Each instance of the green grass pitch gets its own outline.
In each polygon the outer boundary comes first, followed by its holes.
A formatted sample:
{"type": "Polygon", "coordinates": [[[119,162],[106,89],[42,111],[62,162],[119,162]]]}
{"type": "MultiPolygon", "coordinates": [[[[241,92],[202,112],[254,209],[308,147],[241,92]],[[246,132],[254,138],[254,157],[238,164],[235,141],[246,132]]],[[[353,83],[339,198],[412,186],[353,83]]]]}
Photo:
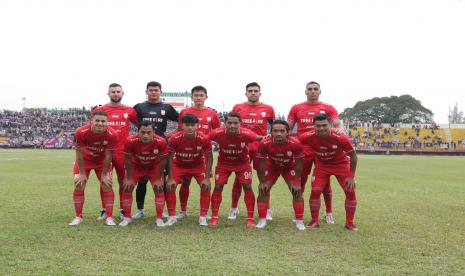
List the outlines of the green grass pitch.
{"type": "MultiPolygon", "coordinates": [[[[73,228],[66,224],[73,218],[72,191],[72,169],[74,151],[34,150],[0,150],[0,274],[190,274],[194,275],[217,274],[456,274],[465,275],[465,157],[372,156],[360,156],[357,176],[358,190],[358,206],[355,220],[361,231],[352,233],[344,229],[344,199],[342,191],[333,178],[335,225],[324,225],[315,230],[298,231],[291,221],[293,214],[290,194],[281,179],[273,189],[271,202],[275,219],[263,230],[245,228],[245,206],[241,197],[240,207],[241,212],[237,221],[226,220],[230,205],[231,183],[225,188],[220,214],[220,224],[216,227],[201,228],[197,223],[199,191],[198,185],[192,185],[188,217],[169,228],[161,229],[154,226],[153,191],[149,191],[146,200],[148,215],[125,228],[108,227],[96,221],[100,203],[97,181],[93,173],[87,187],[83,224],[73,228]]],[[[309,222],[308,185],[305,194],[305,223],[309,222]]]]}

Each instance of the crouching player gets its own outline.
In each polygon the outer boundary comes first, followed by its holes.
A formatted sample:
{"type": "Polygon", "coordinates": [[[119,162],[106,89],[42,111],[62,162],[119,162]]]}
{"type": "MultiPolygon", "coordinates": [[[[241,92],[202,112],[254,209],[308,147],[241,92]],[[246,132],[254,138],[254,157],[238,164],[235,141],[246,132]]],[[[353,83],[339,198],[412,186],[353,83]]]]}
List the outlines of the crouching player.
{"type": "Polygon", "coordinates": [[[272,187],[276,182],[280,175],[284,178],[293,197],[293,206],[295,214],[295,225],[300,230],[306,230],[303,220],[304,204],[300,186],[302,167],[303,149],[301,143],[295,138],[289,136],[289,126],[287,122],[282,120],[276,120],[272,123],[271,136],[266,137],[261,141],[258,149],[260,161],[259,166],[259,177],[260,181],[259,190],[259,195],[257,201],[259,220],[256,228],[265,228],[267,224],[267,217],[268,200],[270,195],[270,191],[272,187]]]}
{"type": "Polygon", "coordinates": [[[181,117],[182,131],[179,131],[172,136],[169,141],[170,156],[168,160],[170,169],[167,184],[167,203],[169,218],[166,224],[171,225],[176,222],[176,184],[183,184],[189,187],[192,178],[194,178],[200,186],[200,207],[199,224],[202,226],[208,226],[206,218],[210,203],[210,189],[211,191],[210,177],[213,159],[211,141],[197,130],[199,118],[192,114],[188,114],[181,117]]]}
{"type": "Polygon", "coordinates": [[[155,134],[153,126],[150,122],[141,122],[138,126],[138,133],[127,138],[124,149],[125,155],[125,160],[126,176],[123,193],[123,207],[125,218],[120,222],[119,226],[127,226],[131,221],[132,193],[139,180],[146,177],[152,185],[155,194],[156,224],[159,228],[165,226],[162,217],[164,206],[165,197],[163,187],[162,176],[167,163],[168,147],[165,139],[155,134]]]}
{"type": "Polygon", "coordinates": [[[82,212],[85,198],[84,193],[89,175],[91,170],[94,170],[97,177],[100,182],[102,196],[102,200],[107,216],[105,221],[106,225],[112,226],[116,225],[112,217],[113,206],[114,202],[114,194],[112,188],[111,167],[112,153],[116,148],[118,134],[111,128],[106,126],[108,119],[108,114],[102,111],[97,111],[91,115],[91,120],[90,124],[80,127],[76,130],[75,137],[76,157],[74,167],[74,178],[75,188],[73,193],[73,197],[76,217],[68,224],[72,226],[82,224],[82,212]]]}
{"type": "Polygon", "coordinates": [[[316,159],[312,180],[312,189],[310,197],[310,207],[312,219],[308,226],[310,228],[315,228],[319,227],[319,220],[320,198],[322,192],[330,182],[331,175],[334,175],[345,193],[346,199],[345,198],[346,221],[345,227],[349,230],[354,231],[359,231],[354,222],[354,217],[357,203],[356,199],[355,182],[355,175],[357,163],[357,156],[354,148],[349,139],[346,135],[335,130],[330,127],[330,120],[326,114],[321,114],[314,117],[315,132],[307,132],[299,136],[301,143],[310,146],[315,153],[316,159]]]}
{"type": "Polygon", "coordinates": [[[255,227],[254,218],[255,196],[252,187],[252,174],[249,153],[247,145],[252,142],[261,140],[262,137],[247,129],[239,127],[241,121],[239,113],[231,112],[226,115],[225,126],[214,130],[208,135],[209,139],[218,143],[219,147],[219,155],[217,165],[215,171],[215,187],[211,197],[212,218],[209,225],[218,225],[218,214],[222,199],[222,194],[223,188],[232,172],[234,172],[239,182],[242,186],[245,194],[244,199],[247,211],[247,228],[255,227]]]}

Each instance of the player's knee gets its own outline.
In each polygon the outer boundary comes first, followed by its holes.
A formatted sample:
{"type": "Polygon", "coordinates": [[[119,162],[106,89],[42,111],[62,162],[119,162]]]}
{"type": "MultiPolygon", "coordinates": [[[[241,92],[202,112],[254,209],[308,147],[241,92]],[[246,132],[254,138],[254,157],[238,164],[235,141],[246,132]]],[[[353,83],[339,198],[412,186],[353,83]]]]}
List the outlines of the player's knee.
{"type": "Polygon", "coordinates": [[[218,184],[216,185],[215,186],[215,191],[221,191],[222,193],[224,185],[220,185],[218,184]]]}

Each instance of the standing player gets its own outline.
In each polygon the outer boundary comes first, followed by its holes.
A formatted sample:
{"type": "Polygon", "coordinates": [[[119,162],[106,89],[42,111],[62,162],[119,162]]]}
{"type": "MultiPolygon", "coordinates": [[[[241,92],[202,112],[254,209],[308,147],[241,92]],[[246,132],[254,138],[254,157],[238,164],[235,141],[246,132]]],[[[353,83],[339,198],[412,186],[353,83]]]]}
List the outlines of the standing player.
{"type": "Polygon", "coordinates": [[[302,166],[303,149],[301,143],[295,138],[289,136],[289,126],[287,122],[282,120],[275,120],[272,125],[271,136],[267,136],[260,142],[259,151],[259,156],[260,160],[258,173],[260,181],[259,194],[257,201],[259,220],[256,228],[265,228],[267,224],[266,213],[267,215],[267,203],[269,199],[269,192],[281,174],[284,179],[293,197],[293,206],[295,214],[295,225],[300,230],[305,230],[305,226],[303,221],[304,207],[304,203],[300,186],[300,181],[302,166]]]}
{"type": "Polygon", "coordinates": [[[170,225],[176,222],[175,210],[176,208],[176,184],[186,183],[190,183],[191,179],[195,178],[201,189],[200,194],[200,208],[199,223],[202,227],[208,225],[206,218],[210,203],[210,192],[211,188],[210,181],[210,177],[213,159],[211,141],[198,130],[199,120],[195,115],[187,114],[182,117],[182,130],[174,134],[170,137],[169,177],[167,183],[167,196],[171,200],[167,200],[169,217],[166,225],[170,225]]]}
{"type": "MultiPolygon", "coordinates": [[[[207,90],[204,86],[194,86],[191,91],[191,98],[194,104],[194,106],[183,109],[180,113],[178,125],[179,130],[183,128],[182,117],[187,114],[195,115],[198,119],[198,127],[197,131],[207,136],[212,130],[220,127],[221,123],[217,113],[212,109],[205,106],[205,101],[208,99],[207,90]]],[[[185,180],[182,184],[179,191],[179,195],[181,208],[181,212],[179,213],[178,218],[185,218],[187,215],[187,204],[189,196],[189,189],[190,181],[185,180]]]]}
{"type": "Polygon", "coordinates": [[[357,203],[356,199],[355,182],[355,175],[357,164],[357,156],[354,148],[348,137],[344,134],[330,127],[330,118],[325,114],[318,114],[314,119],[315,131],[305,133],[299,136],[299,140],[305,145],[310,146],[313,150],[315,154],[315,166],[312,179],[312,189],[310,199],[310,207],[312,219],[308,226],[310,228],[315,228],[319,227],[319,219],[320,199],[322,191],[329,185],[331,175],[334,175],[345,193],[346,199],[345,198],[346,221],[345,227],[349,230],[354,231],[359,231],[354,222],[354,217],[357,203]]]}
{"type": "Polygon", "coordinates": [[[209,135],[209,139],[218,143],[219,147],[219,155],[217,165],[215,171],[215,188],[211,197],[212,218],[209,224],[217,226],[219,209],[222,199],[222,194],[223,188],[232,172],[234,172],[236,177],[243,188],[245,194],[244,199],[247,210],[247,227],[255,227],[254,220],[254,214],[255,196],[252,187],[252,174],[249,157],[249,153],[247,145],[252,142],[261,140],[262,137],[247,129],[240,127],[241,119],[239,114],[231,112],[226,115],[225,127],[219,128],[212,131],[209,135]]]}
{"type": "MultiPolygon", "coordinates": [[[[91,112],[103,111],[108,114],[108,126],[111,126],[118,134],[118,143],[117,148],[113,154],[112,165],[116,171],[119,186],[120,212],[120,218],[124,219],[124,213],[122,207],[122,192],[124,184],[124,175],[125,171],[124,164],[124,143],[129,135],[131,123],[136,124],[138,119],[137,114],[132,107],[124,105],[121,103],[124,93],[121,85],[115,83],[109,84],[108,95],[111,101],[107,104],[96,108],[91,112]]],[[[105,209],[103,208],[100,215],[99,220],[105,220],[106,216],[105,209]]],[[[103,191],[101,188],[100,193],[103,198],[103,191]]]]}
{"type": "MultiPolygon", "coordinates": [[[[246,85],[246,92],[247,102],[235,105],[232,111],[238,113],[241,118],[241,126],[250,130],[261,136],[267,136],[268,125],[271,124],[275,116],[275,113],[273,107],[260,102],[261,92],[259,83],[253,82],[246,85]]],[[[238,208],[238,202],[241,195],[242,187],[236,176],[232,191],[232,202],[228,219],[235,219],[239,211],[238,208]]],[[[248,145],[250,157],[253,162],[253,168],[258,172],[258,165],[259,161],[258,156],[258,150],[259,142],[253,142],[248,145]]],[[[272,220],[272,214],[268,201],[267,219],[272,220]]]]}
{"type": "Polygon", "coordinates": [[[132,193],[133,189],[140,179],[144,177],[148,178],[152,185],[155,194],[156,224],[159,228],[165,226],[162,217],[165,199],[162,180],[163,172],[166,166],[168,153],[168,147],[164,138],[154,134],[153,125],[149,122],[143,122],[138,125],[138,133],[127,138],[124,149],[125,155],[125,161],[127,176],[123,193],[123,205],[125,216],[124,220],[118,225],[123,226],[127,226],[131,221],[132,193]]]}
{"type": "MultiPolygon", "coordinates": [[[[178,112],[169,104],[163,103],[161,98],[162,90],[162,85],[158,82],[153,81],[148,83],[146,87],[147,101],[135,105],[134,108],[136,111],[138,116],[139,122],[148,122],[153,125],[155,133],[164,138],[168,120],[176,122],[178,121],[178,112]]],[[[132,218],[137,219],[144,217],[144,205],[146,190],[147,179],[145,178],[138,182],[136,193],[136,200],[138,211],[132,218]]]]}
{"type": "Polygon", "coordinates": [[[97,177],[100,182],[100,188],[103,194],[102,200],[107,216],[105,220],[106,225],[112,226],[116,225],[112,217],[113,206],[114,202],[114,194],[112,188],[111,169],[112,151],[116,150],[118,134],[111,128],[106,126],[109,115],[102,111],[97,111],[91,115],[91,120],[90,124],[80,127],[76,130],[75,137],[76,157],[74,167],[74,178],[75,188],[73,193],[73,197],[76,217],[68,224],[72,226],[82,224],[82,212],[85,198],[84,193],[89,175],[91,170],[94,170],[97,177]]]}
{"type": "MultiPolygon", "coordinates": [[[[336,109],[331,105],[319,101],[319,97],[321,93],[320,86],[317,82],[311,81],[306,86],[305,93],[307,97],[307,101],[293,106],[290,111],[288,117],[288,121],[291,131],[297,123],[297,134],[300,135],[308,131],[314,130],[314,125],[313,118],[320,114],[327,114],[333,126],[343,132],[341,123],[336,109]]],[[[304,149],[303,168],[301,180],[301,184],[302,194],[304,191],[308,176],[310,173],[313,165],[314,155],[311,149],[308,145],[303,145],[304,149]]],[[[326,208],[326,214],[325,219],[326,223],[333,224],[334,220],[332,213],[332,193],[331,186],[328,184],[323,192],[326,208]]]]}

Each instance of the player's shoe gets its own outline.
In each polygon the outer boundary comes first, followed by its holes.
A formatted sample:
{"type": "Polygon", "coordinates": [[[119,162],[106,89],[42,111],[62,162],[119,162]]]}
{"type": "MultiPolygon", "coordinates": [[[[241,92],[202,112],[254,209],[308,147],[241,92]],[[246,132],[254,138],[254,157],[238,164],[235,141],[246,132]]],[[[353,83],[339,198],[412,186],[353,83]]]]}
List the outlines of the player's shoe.
{"type": "Polygon", "coordinates": [[[187,211],[181,211],[177,214],[176,218],[179,219],[183,219],[187,217],[187,211]]]}
{"type": "Polygon", "coordinates": [[[209,223],[209,225],[217,225],[218,223],[218,217],[212,217],[209,223]]]}
{"type": "Polygon", "coordinates": [[[155,222],[155,225],[158,227],[163,227],[165,226],[165,222],[164,224],[163,219],[159,218],[157,218],[155,222]]]}
{"type": "Polygon", "coordinates": [[[238,214],[239,214],[239,209],[237,208],[231,208],[229,212],[228,219],[233,220],[235,220],[236,219],[238,214]]]}
{"type": "Polygon", "coordinates": [[[328,224],[333,224],[335,223],[334,218],[332,214],[333,213],[327,213],[325,216],[325,222],[328,224]]]}
{"type": "Polygon", "coordinates": [[[105,224],[108,226],[115,226],[117,225],[112,217],[107,217],[105,220],[105,224]]]}
{"type": "Polygon", "coordinates": [[[319,221],[311,221],[307,226],[308,228],[313,229],[318,228],[320,225],[319,221]]]}
{"type": "Polygon", "coordinates": [[[271,209],[267,209],[266,220],[271,221],[273,219],[272,216],[272,210],[271,209]]]}
{"type": "Polygon", "coordinates": [[[295,225],[298,230],[305,230],[306,228],[303,221],[301,220],[295,220],[295,225]]]}
{"type": "Polygon", "coordinates": [[[122,209],[120,209],[119,212],[119,216],[121,221],[124,220],[125,216],[124,210],[122,209]]]}
{"type": "Polygon", "coordinates": [[[205,217],[199,217],[199,225],[202,226],[208,226],[207,218],[205,217]]]}
{"type": "Polygon", "coordinates": [[[72,226],[76,226],[82,223],[83,219],[80,217],[76,217],[67,225],[72,226]]]}
{"type": "Polygon", "coordinates": [[[117,225],[123,227],[127,226],[131,223],[132,219],[128,217],[126,217],[117,225]]]}
{"type": "Polygon", "coordinates": [[[357,232],[358,230],[357,226],[354,224],[345,224],[345,228],[353,232],[357,232]]]}
{"type": "Polygon", "coordinates": [[[265,219],[259,219],[259,220],[256,226],[255,227],[259,229],[264,229],[267,225],[267,220],[265,219]]]}
{"type": "Polygon", "coordinates": [[[255,228],[255,223],[253,218],[247,218],[247,220],[246,224],[247,228],[255,228]]]}
{"type": "Polygon", "coordinates": [[[132,216],[132,219],[140,219],[144,217],[144,209],[138,209],[136,213],[132,216]]]}
{"type": "Polygon", "coordinates": [[[170,216],[165,224],[165,226],[170,226],[177,222],[177,218],[176,216],[172,216],[171,218],[170,216]]]}
{"type": "Polygon", "coordinates": [[[103,221],[107,218],[105,209],[101,209],[100,214],[97,218],[98,221],[103,221]]]}

